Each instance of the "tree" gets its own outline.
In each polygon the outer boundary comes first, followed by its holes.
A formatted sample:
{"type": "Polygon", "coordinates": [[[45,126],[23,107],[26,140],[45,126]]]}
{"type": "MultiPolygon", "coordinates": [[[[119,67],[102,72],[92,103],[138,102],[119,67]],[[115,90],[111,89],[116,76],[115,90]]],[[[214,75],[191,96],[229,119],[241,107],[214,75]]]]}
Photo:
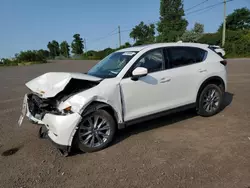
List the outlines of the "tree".
{"type": "Polygon", "coordinates": [[[79,55],[83,54],[84,45],[83,44],[83,40],[80,36],[80,34],[75,34],[73,37],[74,39],[71,45],[72,49],[72,53],[77,54],[75,55],[79,55]]]}
{"type": "Polygon", "coordinates": [[[123,46],[126,48],[131,47],[131,44],[128,42],[126,42],[123,46]]]}
{"type": "Polygon", "coordinates": [[[178,41],[185,31],[188,23],[186,19],[183,18],[184,14],[183,4],[183,0],[161,0],[160,5],[160,22],[159,20],[157,29],[160,35],[156,39],[160,42],[169,42],[178,41]]]}
{"type": "Polygon", "coordinates": [[[122,45],[118,48],[114,50],[113,51],[121,49],[128,48],[132,46],[129,42],[126,42],[126,43],[122,45]]]}
{"type": "Polygon", "coordinates": [[[69,43],[68,45],[67,41],[63,41],[60,45],[60,54],[64,56],[65,57],[69,57],[69,53],[70,49],[69,48],[69,43]]]}
{"type": "Polygon", "coordinates": [[[18,54],[17,54],[15,58],[16,58],[17,62],[21,63],[22,62],[46,62],[46,60],[48,56],[48,51],[44,50],[43,51],[42,49],[37,51],[35,50],[31,51],[31,50],[26,51],[22,51],[18,54]]]}
{"type": "Polygon", "coordinates": [[[198,23],[195,23],[193,30],[195,33],[199,34],[203,34],[204,32],[204,25],[197,22],[198,23]]]}
{"type": "Polygon", "coordinates": [[[50,51],[41,49],[37,51],[38,56],[43,57],[45,59],[49,58],[49,52],[50,51]]]}
{"type": "MultiPolygon", "coordinates": [[[[226,29],[231,30],[249,30],[250,28],[250,10],[247,8],[242,8],[240,9],[236,9],[233,13],[228,15],[226,21],[226,29]]],[[[223,25],[222,23],[218,30],[220,32],[222,31],[223,25]]]]}
{"type": "Polygon", "coordinates": [[[47,45],[48,50],[49,48],[49,53],[50,57],[54,58],[55,57],[54,48],[51,42],[50,41],[47,45]]]}
{"type": "Polygon", "coordinates": [[[53,40],[52,42],[49,42],[47,46],[49,50],[50,57],[54,58],[55,56],[59,56],[60,55],[60,51],[59,44],[57,41],[53,40]]]}
{"type": "Polygon", "coordinates": [[[136,41],[135,44],[136,45],[144,44],[149,43],[150,43],[154,42],[155,38],[155,25],[153,24],[147,25],[143,23],[145,22],[141,22],[139,25],[135,26],[130,34],[130,37],[134,39],[136,41]]]}
{"type": "Polygon", "coordinates": [[[193,30],[187,31],[182,35],[181,40],[185,42],[196,42],[203,36],[204,30],[204,25],[199,23],[195,23],[194,28],[192,29],[193,30]]]}

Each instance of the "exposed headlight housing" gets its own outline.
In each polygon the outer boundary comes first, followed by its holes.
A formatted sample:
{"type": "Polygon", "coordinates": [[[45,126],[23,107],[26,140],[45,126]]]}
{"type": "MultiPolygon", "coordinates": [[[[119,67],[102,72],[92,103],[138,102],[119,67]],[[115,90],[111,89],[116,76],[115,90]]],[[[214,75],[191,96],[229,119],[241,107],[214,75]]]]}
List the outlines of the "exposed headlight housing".
{"type": "Polygon", "coordinates": [[[66,107],[64,110],[63,108],[63,113],[69,114],[67,113],[74,113],[72,112],[72,108],[73,107],[70,106],[66,107]]]}

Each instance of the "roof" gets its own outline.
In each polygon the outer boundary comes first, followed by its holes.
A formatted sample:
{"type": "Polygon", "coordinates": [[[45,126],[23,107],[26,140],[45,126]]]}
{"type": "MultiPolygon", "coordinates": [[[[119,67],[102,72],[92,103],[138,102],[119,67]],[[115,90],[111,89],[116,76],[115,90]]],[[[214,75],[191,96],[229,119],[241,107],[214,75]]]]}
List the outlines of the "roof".
{"type": "Polygon", "coordinates": [[[144,45],[131,47],[119,50],[119,52],[133,51],[137,52],[145,49],[151,49],[163,47],[176,46],[187,46],[194,47],[207,48],[208,46],[207,44],[193,43],[186,43],[178,42],[176,43],[159,43],[144,45]]]}

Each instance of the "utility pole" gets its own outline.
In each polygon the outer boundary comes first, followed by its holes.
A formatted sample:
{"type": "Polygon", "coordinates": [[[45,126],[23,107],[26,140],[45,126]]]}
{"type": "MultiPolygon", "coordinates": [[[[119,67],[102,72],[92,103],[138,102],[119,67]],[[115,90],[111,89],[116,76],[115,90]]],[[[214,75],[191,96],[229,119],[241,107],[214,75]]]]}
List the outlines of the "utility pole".
{"type": "Polygon", "coordinates": [[[120,26],[118,26],[119,39],[119,47],[121,47],[121,35],[120,26]]]}
{"type": "Polygon", "coordinates": [[[222,41],[222,46],[223,48],[225,44],[226,34],[226,0],[224,0],[224,19],[223,26],[222,41]]]}
{"type": "Polygon", "coordinates": [[[87,43],[85,37],[84,39],[84,48],[87,53],[87,43]]]}

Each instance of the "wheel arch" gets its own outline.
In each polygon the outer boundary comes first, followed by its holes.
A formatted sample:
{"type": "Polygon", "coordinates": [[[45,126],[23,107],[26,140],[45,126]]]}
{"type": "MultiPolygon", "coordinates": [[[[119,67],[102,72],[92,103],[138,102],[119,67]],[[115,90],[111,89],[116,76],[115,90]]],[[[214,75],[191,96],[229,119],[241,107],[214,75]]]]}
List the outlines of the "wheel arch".
{"type": "Polygon", "coordinates": [[[119,121],[119,116],[115,109],[109,104],[108,104],[104,102],[96,101],[92,101],[83,111],[81,115],[83,117],[87,116],[89,114],[99,109],[102,109],[107,111],[114,119],[117,125],[120,123],[118,123],[119,121]]]}
{"type": "MultiPolygon", "coordinates": [[[[106,110],[114,119],[115,122],[118,129],[125,128],[120,126],[123,126],[123,123],[119,123],[119,116],[118,114],[112,106],[104,102],[97,101],[93,101],[89,103],[82,112],[81,114],[82,118],[83,118],[91,113],[92,113],[97,110],[100,109],[106,110]]],[[[73,147],[75,147],[76,143],[75,144],[76,138],[76,136],[75,135],[77,131],[79,125],[77,125],[72,134],[71,137],[72,138],[70,143],[69,144],[73,147]]]]}
{"type": "Polygon", "coordinates": [[[205,87],[209,84],[214,84],[218,85],[222,90],[224,94],[225,90],[225,83],[223,79],[221,77],[217,76],[213,76],[208,78],[204,81],[203,81],[199,88],[196,98],[196,105],[198,105],[198,100],[200,96],[201,93],[205,87]]]}

